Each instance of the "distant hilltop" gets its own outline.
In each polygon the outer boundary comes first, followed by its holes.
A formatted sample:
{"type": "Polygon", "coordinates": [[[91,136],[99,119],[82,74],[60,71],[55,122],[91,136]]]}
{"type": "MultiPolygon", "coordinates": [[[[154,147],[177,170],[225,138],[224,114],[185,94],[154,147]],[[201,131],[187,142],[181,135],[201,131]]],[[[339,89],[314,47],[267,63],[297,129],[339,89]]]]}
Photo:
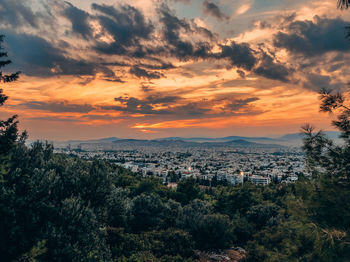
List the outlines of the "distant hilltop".
{"type": "MultiPolygon", "coordinates": [[[[85,147],[93,147],[107,150],[115,148],[136,146],[141,147],[171,147],[169,146],[196,147],[200,148],[207,147],[270,147],[268,148],[276,147],[293,146],[298,147],[302,145],[302,137],[300,133],[295,133],[291,134],[286,134],[276,138],[268,137],[255,137],[233,136],[229,136],[217,138],[207,137],[168,137],[149,140],[135,139],[126,139],[115,137],[87,140],[50,141],[58,148],[70,147],[74,148],[85,147]]],[[[324,133],[328,136],[333,139],[339,138],[340,133],[333,131],[325,131],[324,133]]]]}
{"type": "Polygon", "coordinates": [[[276,144],[267,144],[259,143],[243,140],[243,139],[227,141],[196,142],[187,140],[186,141],[178,139],[164,139],[148,140],[126,139],[119,139],[112,141],[107,141],[103,140],[102,142],[97,140],[81,142],[82,143],[58,143],[54,146],[58,148],[69,147],[72,149],[79,149],[91,151],[98,150],[106,150],[104,151],[113,150],[130,150],[138,148],[193,148],[191,149],[223,148],[279,148],[283,146],[276,144]]]}

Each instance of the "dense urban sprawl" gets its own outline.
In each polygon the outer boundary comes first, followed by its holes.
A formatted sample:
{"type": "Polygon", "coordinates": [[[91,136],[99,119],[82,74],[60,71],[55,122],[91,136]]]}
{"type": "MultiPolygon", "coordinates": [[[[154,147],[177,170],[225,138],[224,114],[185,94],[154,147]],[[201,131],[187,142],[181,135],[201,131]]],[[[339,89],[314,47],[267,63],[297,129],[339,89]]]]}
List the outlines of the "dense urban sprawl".
{"type": "Polygon", "coordinates": [[[203,149],[174,147],[162,148],[157,147],[151,148],[136,148],[125,150],[110,151],[96,150],[86,151],[68,148],[57,149],[57,151],[78,156],[87,159],[95,157],[107,159],[144,176],[155,176],[161,178],[164,183],[175,186],[178,181],[185,178],[192,177],[200,180],[202,185],[210,185],[217,182],[226,182],[233,185],[242,183],[245,181],[250,181],[255,184],[266,185],[272,182],[281,183],[288,183],[297,181],[300,174],[305,174],[304,161],[303,155],[300,149],[296,148],[237,148],[233,149],[225,148],[214,148],[203,149]]]}

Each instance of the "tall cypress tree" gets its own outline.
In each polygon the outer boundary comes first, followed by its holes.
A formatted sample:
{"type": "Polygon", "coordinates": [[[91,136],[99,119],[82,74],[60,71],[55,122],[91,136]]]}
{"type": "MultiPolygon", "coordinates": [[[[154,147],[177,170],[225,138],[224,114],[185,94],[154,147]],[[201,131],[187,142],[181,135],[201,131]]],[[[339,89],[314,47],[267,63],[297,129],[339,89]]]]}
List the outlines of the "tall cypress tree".
{"type": "MultiPolygon", "coordinates": [[[[17,115],[15,115],[5,120],[0,120],[0,159],[7,155],[9,151],[15,142],[19,139],[17,115]]],[[[12,62],[6,57],[8,56],[7,52],[4,52],[2,44],[4,39],[4,35],[0,35],[0,107],[4,104],[8,98],[3,92],[2,86],[7,83],[16,81],[18,79],[20,72],[13,73],[7,74],[3,72],[3,68],[12,62]]],[[[22,139],[25,137],[25,133],[23,133],[22,139]]]]}

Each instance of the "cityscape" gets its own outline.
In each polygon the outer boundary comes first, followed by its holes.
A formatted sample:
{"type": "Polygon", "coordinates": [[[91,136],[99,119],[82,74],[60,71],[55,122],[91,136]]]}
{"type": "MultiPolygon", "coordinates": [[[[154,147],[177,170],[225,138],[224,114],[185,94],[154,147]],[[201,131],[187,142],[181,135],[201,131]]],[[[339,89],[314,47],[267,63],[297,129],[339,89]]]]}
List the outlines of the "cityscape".
{"type": "Polygon", "coordinates": [[[241,184],[247,181],[257,185],[266,185],[272,183],[289,183],[297,181],[300,175],[306,176],[304,155],[300,147],[290,147],[271,144],[254,143],[243,140],[236,140],[224,143],[209,142],[205,143],[198,143],[188,142],[179,139],[175,140],[142,141],[134,140],[117,140],[113,142],[91,143],[86,142],[59,148],[56,147],[56,152],[72,155],[86,159],[100,158],[108,160],[130,170],[135,173],[141,174],[145,177],[150,176],[157,177],[170,186],[176,186],[176,182],[183,179],[192,178],[199,180],[201,185],[210,186],[219,183],[227,183],[232,185],[241,184]]]}

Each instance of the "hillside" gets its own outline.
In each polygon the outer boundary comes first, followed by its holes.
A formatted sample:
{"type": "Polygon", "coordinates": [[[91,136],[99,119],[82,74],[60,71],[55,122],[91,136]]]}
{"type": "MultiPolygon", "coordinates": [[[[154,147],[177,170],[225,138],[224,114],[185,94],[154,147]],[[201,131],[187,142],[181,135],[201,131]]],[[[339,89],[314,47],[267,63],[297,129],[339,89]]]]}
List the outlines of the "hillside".
{"type": "Polygon", "coordinates": [[[92,150],[113,150],[143,148],[190,148],[194,149],[217,148],[233,148],[231,149],[240,148],[279,148],[284,146],[276,144],[268,144],[252,142],[241,139],[231,140],[220,142],[216,141],[204,142],[195,142],[188,139],[187,140],[177,139],[167,139],[163,140],[159,139],[155,140],[122,139],[100,139],[102,140],[80,141],[69,142],[59,143],[54,143],[57,148],[64,148],[69,146],[73,149],[92,150]]]}

